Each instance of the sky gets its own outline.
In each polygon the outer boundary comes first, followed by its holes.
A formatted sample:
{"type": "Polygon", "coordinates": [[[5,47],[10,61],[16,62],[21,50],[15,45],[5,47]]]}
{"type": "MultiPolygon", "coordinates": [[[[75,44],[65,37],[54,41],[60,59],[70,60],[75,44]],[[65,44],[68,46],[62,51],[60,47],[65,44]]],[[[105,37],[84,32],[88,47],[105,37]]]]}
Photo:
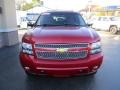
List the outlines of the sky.
{"type": "MultiPolygon", "coordinates": [[[[88,2],[91,1],[92,1],[92,3],[103,6],[114,5],[120,5],[120,0],[42,0],[40,1],[44,1],[44,6],[48,7],[52,9],[57,9],[72,10],[79,10],[83,8],[87,5],[88,5],[88,2]]],[[[30,1],[32,0],[25,0],[29,2],[30,1]]]]}
{"type": "Polygon", "coordinates": [[[44,6],[54,9],[59,9],[72,10],[79,10],[81,8],[85,7],[86,3],[87,5],[87,0],[86,1],[84,0],[44,0],[44,6]]]}

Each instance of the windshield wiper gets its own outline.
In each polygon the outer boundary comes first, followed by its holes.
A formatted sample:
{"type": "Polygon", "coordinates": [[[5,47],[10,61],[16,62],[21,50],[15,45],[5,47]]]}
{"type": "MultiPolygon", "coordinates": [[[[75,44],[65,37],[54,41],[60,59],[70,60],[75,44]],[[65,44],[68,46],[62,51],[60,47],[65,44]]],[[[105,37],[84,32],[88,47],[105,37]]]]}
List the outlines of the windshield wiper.
{"type": "Polygon", "coordinates": [[[43,24],[39,25],[36,26],[58,26],[60,25],[48,24],[43,24]]]}
{"type": "Polygon", "coordinates": [[[35,25],[38,26],[82,26],[84,25],[74,24],[63,24],[59,25],[51,24],[42,24],[40,25],[35,25]]]}
{"type": "Polygon", "coordinates": [[[78,24],[72,24],[71,24],[66,23],[62,25],[66,26],[81,26],[78,24]]]}
{"type": "Polygon", "coordinates": [[[48,24],[42,24],[40,25],[36,25],[39,26],[52,26],[48,24]]]}

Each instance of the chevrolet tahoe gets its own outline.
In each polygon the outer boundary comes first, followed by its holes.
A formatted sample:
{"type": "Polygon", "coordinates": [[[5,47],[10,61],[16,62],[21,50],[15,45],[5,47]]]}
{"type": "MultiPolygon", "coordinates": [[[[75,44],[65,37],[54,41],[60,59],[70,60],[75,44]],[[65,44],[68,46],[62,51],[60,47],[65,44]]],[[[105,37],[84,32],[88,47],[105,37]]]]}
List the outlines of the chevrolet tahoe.
{"type": "Polygon", "coordinates": [[[60,76],[67,76],[78,75],[91,74],[96,73],[99,68],[101,65],[103,60],[103,56],[101,46],[101,40],[99,36],[94,29],[90,28],[85,22],[81,15],[77,12],[71,11],[48,11],[41,14],[34,25],[33,30],[28,30],[24,35],[22,39],[22,49],[20,52],[20,56],[19,54],[21,64],[25,71],[27,75],[41,75],[60,76]]]}

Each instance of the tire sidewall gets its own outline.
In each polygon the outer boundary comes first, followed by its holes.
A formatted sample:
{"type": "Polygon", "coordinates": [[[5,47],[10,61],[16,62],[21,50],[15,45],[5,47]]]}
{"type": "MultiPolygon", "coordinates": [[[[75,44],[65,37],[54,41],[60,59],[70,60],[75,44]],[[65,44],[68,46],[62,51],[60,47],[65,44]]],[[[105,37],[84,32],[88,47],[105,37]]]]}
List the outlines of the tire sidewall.
{"type": "Polygon", "coordinates": [[[118,26],[111,26],[110,29],[111,34],[116,34],[118,32],[117,27],[118,26]]]}

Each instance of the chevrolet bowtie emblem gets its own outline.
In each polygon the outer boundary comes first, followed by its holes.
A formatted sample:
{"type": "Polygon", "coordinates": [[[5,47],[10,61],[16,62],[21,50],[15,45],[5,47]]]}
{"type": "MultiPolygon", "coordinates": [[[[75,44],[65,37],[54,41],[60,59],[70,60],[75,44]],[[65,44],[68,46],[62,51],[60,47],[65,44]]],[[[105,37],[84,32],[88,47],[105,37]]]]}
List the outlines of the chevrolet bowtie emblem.
{"type": "Polygon", "coordinates": [[[68,50],[68,48],[57,48],[57,50],[55,51],[63,53],[61,52],[67,52],[68,50]]]}

